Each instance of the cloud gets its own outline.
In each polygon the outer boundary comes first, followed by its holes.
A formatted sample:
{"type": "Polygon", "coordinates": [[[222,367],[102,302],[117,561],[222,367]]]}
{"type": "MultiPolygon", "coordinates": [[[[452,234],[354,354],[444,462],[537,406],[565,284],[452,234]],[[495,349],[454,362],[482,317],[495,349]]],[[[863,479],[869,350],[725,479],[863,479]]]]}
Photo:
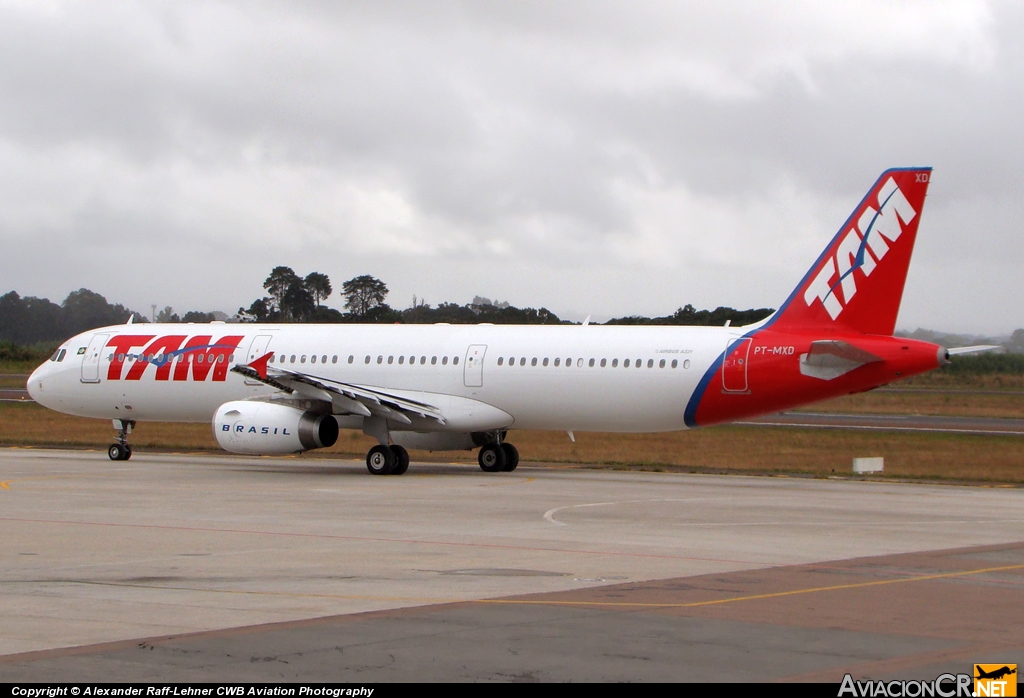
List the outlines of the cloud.
{"type": "Polygon", "coordinates": [[[670,312],[684,303],[760,306],[780,303],[882,168],[933,163],[937,168],[901,321],[955,331],[1009,331],[1024,324],[1012,300],[1024,290],[1010,260],[1019,253],[1020,136],[1022,12],[1015,4],[964,2],[491,3],[16,3],[0,4],[0,245],[0,275],[20,293],[58,297],[85,285],[128,305],[234,309],[260,294],[262,280],[276,264],[329,273],[336,282],[367,272],[388,281],[396,306],[412,295],[463,302],[478,294],[598,316],[670,312]]]}

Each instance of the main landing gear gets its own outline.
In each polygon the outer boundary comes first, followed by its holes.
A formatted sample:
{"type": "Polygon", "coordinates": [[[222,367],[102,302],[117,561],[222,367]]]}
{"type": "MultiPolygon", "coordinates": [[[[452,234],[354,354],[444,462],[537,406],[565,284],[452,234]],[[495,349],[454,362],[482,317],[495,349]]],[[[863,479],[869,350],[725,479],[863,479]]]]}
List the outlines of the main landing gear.
{"type": "Polygon", "coordinates": [[[402,475],[408,470],[410,460],[408,452],[405,448],[399,445],[378,445],[369,450],[366,460],[368,471],[374,475],[402,475]]]}
{"type": "MultiPolygon", "coordinates": [[[[374,475],[400,475],[405,473],[409,466],[409,455],[407,450],[399,445],[377,445],[370,449],[366,458],[367,470],[374,475]]],[[[481,469],[486,472],[511,472],[517,468],[519,461],[519,451],[510,443],[492,443],[483,446],[479,451],[478,460],[481,469]]]]}
{"type": "Polygon", "coordinates": [[[486,472],[511,472],[519,465],[519,451],[510,443],[491,443],[483,446],[479,451],[478,460],[481,469],[486,472]]]}
{"type": "Polygon", "coordinates": [[[132,455],[132,448],[128,443],[127,438],[135,424],[135,420],[125,420],[113,419],[114,428],[118,430],[117,442],[108,446],[108,455],[111,460],[118,461],[126,461],[130,459],[132,455]]]}

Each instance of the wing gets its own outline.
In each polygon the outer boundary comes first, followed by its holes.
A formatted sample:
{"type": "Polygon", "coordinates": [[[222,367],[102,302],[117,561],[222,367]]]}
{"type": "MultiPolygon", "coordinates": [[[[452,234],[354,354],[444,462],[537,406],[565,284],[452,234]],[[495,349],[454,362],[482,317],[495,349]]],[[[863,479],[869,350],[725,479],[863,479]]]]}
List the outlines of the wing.
{"type": "Polygon", "coordinates": [[[331,401],[334,414],[348,414],[369,417],[375,415],[410,426],[414,417],[432,420],[441,426],[446,423],[441,410],[435,406],[382,390],[332,380],[286,369],[268,367],[269,354],[246,365],[235,365],[231,371],[278,389],[286,393],[308,398],[331,401]]]}

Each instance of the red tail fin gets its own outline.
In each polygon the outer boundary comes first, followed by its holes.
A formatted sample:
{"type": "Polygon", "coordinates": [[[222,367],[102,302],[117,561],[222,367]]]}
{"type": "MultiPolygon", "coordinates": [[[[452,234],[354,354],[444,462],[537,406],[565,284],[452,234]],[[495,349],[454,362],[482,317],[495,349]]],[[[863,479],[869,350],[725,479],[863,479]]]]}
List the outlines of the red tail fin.
{"type": "Polygon", "coordinates": [[[895,325],[932,168],[890,169],[883,173],[794,291],[770,322],[775,329],[790,330],[802,328],[849,331],[881,335],[892,335],[895,325]]]}

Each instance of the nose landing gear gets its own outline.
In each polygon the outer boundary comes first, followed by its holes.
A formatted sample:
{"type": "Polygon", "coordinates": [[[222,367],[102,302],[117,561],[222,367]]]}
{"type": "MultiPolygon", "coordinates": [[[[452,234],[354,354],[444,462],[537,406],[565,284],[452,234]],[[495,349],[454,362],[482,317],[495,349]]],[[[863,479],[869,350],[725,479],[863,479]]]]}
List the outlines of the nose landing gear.
{"type": "Polygon", "coordinates": [[[130,459],[132,455],[132,451],[131,447],[128,443],[127,438],[135,424],[135,420],[127,420],[113,419],[114,428],[118,430],[117,442],[108,446],[108,455],[111,460],[118,461],[126,461],[130,459]]]}

